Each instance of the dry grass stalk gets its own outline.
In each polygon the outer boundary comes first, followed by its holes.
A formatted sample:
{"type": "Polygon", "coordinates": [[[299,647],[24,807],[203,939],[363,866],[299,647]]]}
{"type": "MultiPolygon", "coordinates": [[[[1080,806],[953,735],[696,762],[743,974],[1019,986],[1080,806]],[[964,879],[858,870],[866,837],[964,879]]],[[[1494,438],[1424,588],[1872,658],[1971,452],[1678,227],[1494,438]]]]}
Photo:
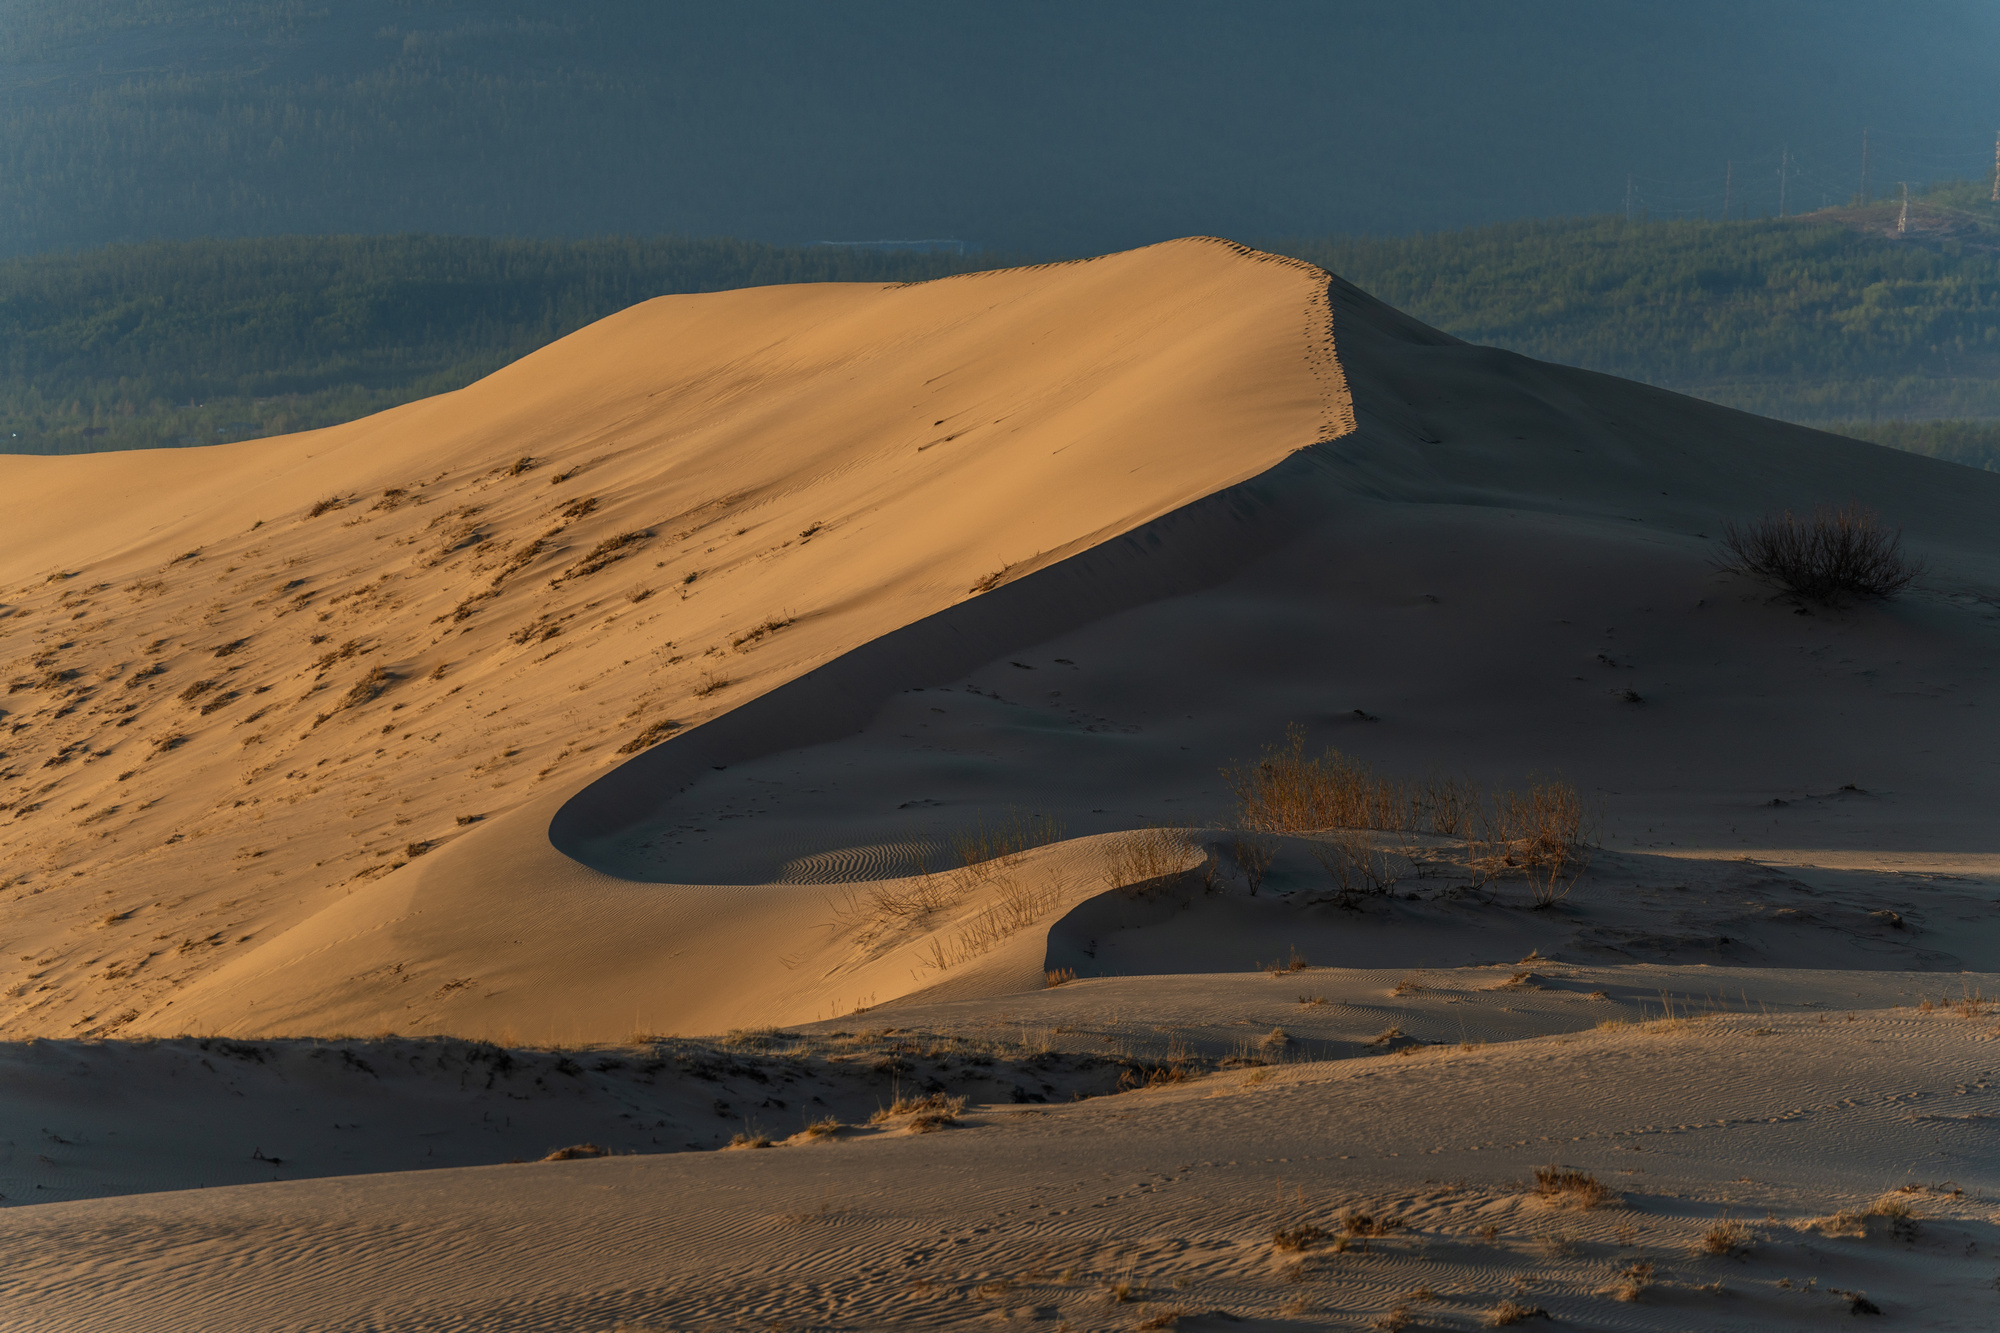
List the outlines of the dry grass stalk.
{"type": "Polygon", "coordinates": [[[1750,1228],[1742,1222],[1724,1217],[1713,1224],[1703,1233],[1700,1248],[1706,1254],[1718,1256],[1732,1256],[1748,1249],[1753,1238],[1750,1228]]]}
{"type": "Polygon", "coordinates": [[[1359,829],[1462,839],[1475,886],[1508,874],[1526,878],[1538,907],[1551,906],[1565,898],[1587,865],[1591,818],[1575,786],[1555,779],[1489,793],[1470,781],[1440,777],[1409,781],[1381,777],[1371,766],[1330,749],[1316,758],[1306,755],[1303,728],[1293,725],[1283,743],[1269,747],[1257,763],[1225,770],[1244,829],[1265,833],[1320,834],[1310,849],[1335,883],[1339,902],[1352,906],[1362,897],[1386,895],[1404,874],[1420,870],[1410,846],[1397,850],[1380,847],[1359,829]]]}
{"type": "Polygon", "coordinates": [[[1406,1224],[1403,1218],[1392,1216],[1377,1217],[1350,1208],[1342,1217],[1341,1228],[1345,1235],[1361,1237],[1379,1237],[1386,1236],[1404,1228],[1406,1224]]]}
{"type": "Polygon", "coordinates": [[[999,885],[995,901],[966,920],[949,946],[939,939],[931,940],[929,964],[939,971],[986,953],[1012,935],[1033,925],[1061,901],[1061,892],[1058,886],[1042,883],[1025,884],[1004,878],[999,885]]]}
{"type": "Polygon", "coordinates": [[[1561,1168],[1553,1164],[1535,1170],[1536,1193],[1543,1200],[1556,1205],[1586,1210],[1613,1204],[1619,1200],[1619,1194],[1587,1172],[1561,1168]]]}
{"type": "Polygon", "coordinates": [[[914,1099],[898,1096],[890,1107],[879,1109],[870,1118],[870,1125],[884,1125],[896,1120],[906,1120],[909,1133],[928,1133],[955,1124],[966,1103],[965,1097],[936,1093],[914,1099]]]}
{"type": "Polygon", "coordinates": [[[1316,1225],[1302,1224],[1298,1226],[1274,1231],[1271,1242],[1273,1249],[1289,1253],[1304,1251],[1313,1245],[1330,1237],[1332,1233],[1316,1225]]]}
{"type": "Polygon", "coordinates": [[[1059,987],[1075,980],[1077,975],[1073,968],[1060,968],[1045,971],[1045,988],[1051,989],[1059,987]]]}
{"type": "Polygon", "coordinates": [[[1052,815],[1011,809],[990,828],[982,821],[967,829],[954,832],[949,839],[954,854],[963,866],[970,867],[989,862],[997,862],[1010,867],[1022,853],[1033,848],[1061,841],[1066,833],[1063,823],[1052,815]]]}
{"type": "Polygon", "coordinates": [[[1267,973],[1274,976],[1280,976],[1308,969],[1310,965],[1303,954],[1293,945],[1286,958],[1258,965],[1267,973]]]}
{"type": "Polygon", "coordinates": [[[819,1140],[837,1135],[845,1126],[835,1117],[829,1116],[807,1124],[803,1132],[810,1140],[819,1140]]]}
{"type": "Polygon", "coordinates": [[[1184,827],[1163,826],[1137,830],[1118,836],[1111,844],[1106,856],[1103,876],[1106,887],[1135,896],[1200,866],[1207,857],[1184,827]]]}
{"type": "Polygon", "coordinates": [[[1531,1318],[1550,1318],[1546,1310],[1538,1306],[1528,1305],[1509,1299],[1502,1302],[1488,1313],[1488,1324],[1495,1327],[1510,1326],[1520,1324],[1531,1318]]]}
{"type": "Polygon", "coordinates": [[[1723,558],[1716,563],[1720,569],[1772,582],[1796,596],[1825,603],[1846,595],[1889,598],[1903,591],[1927,571],[1924,564],[1901,553],[1901,530],[1884,528],[1874,510],[1852,503],[1842,506],[1817,505],[1806,517],[1785,510],[1741,525],[1729,520],[1722,525],[1723,558]]]}
{"type": "Polygon", "coordinates": [[[540,1160],[547,1162],[566,1161],[599,1158],[609,1155],[607,1149],[591,1143],[585,1143],[570,1146],[553,1151],[540,1160]]]}
{"type": "Polygon", "coordinates": [[[635,547],[652,535],[649,531],[635,530],[618,534],[604,539],[576,564],[552,581],[552,586],[594,574],[632,553],[635,547]]]}
{"type": "Polygon", "coordinates": [[[787,617],[782,619],[771,617],[760,623],[733,640],[731,646],[738,651],[744,651],[769,636],[795,623],[795,618],[787,617]]]}
{"type": "Polygon", "coordinates": [[[1655,1269],[1651,1260],[1639,1259],[1628,1265],[1619,1275],[1619,1280],[1610,1290],[1613,1297],[1622,1302],[1636,1302],[1653,1280],[1655,1269]]]}
{"type": "Polygon", "coordinates": [[[618,754],[632,754],[653,746],[680,728],[681,724],[674,719],[660,719],[650,724],[631,740],[619,747],[618,754]]]}

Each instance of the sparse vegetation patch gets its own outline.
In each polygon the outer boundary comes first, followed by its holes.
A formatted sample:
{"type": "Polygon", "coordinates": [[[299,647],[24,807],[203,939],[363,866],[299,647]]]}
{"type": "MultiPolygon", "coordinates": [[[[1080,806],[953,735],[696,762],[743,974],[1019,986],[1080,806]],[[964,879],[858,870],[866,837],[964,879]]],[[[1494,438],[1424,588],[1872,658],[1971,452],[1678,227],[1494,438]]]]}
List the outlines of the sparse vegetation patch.
{"type": "Polygon", "coordinates": [[[1773,583],[1799,598],[1825,603],[1846,596],[1888,598],[1902,592],[1925,573],[1925,565],[1902,554],[1900,529],[1886,529],[1874,511],[1857,504],[1817,506],[1808,516],[1783,511],[1745,523],[1726,521],[1722,527],[1720,569],[1773,583]]]}

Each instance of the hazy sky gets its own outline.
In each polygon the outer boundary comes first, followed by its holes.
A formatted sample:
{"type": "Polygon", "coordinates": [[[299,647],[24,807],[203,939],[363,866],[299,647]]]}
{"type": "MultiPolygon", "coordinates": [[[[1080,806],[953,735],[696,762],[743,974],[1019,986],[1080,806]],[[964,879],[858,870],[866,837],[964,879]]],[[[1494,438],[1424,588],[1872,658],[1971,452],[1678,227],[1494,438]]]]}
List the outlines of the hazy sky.
{"type": "Polygon", "coordinates": [[[162,235],[421,230],[526,234],[686,231],[782,240],[947,236],[1043,252],[1102,249],[1197,231],[1238,236],[1429,229],[1497,219],[1622,209],[1630,173],[1639,205],[1661,212],[1719,210],[1725,161],[1734,159],[1738,204],[1775,211],[1781,151],[1793,154],[1792,205],[1843,201],[1859,186],[1861,129],[1873,125],[1876,185],[1988,171],[2000,112],[2000,4],[1837,0],[1405,0],[1369,4],[1171,0],[969,4],[924,0],[745,0],[695,5],[643,0],[347,0],[310,6],[247,0],[0,0],[0,243],[8,251],[162,235]]]}

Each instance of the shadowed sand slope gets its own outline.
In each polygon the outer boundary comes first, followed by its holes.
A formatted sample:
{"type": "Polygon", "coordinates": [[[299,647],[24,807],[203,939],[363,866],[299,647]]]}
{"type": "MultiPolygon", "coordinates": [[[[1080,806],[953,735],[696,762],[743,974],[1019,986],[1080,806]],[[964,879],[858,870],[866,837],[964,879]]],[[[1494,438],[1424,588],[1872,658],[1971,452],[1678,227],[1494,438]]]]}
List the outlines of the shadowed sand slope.
{"type": "MultiPolygon", "coordinates": [[[[1342,375],[1353,393],[1358,429],[947,609],[905,623],[614,769],[570,796],[554,791],[236,960],[142,1021],[143,1030],[433,1032],[575,1040],[803,1021],[916,995],[937,999],[1019,992],[1056,966],[1095,974],[1242,969],[1291,947],[1358,966],[1375,951],[1411,966],[1498,962],[1538,947],[1586,959],[1864,967],[1885,948],[1909,966],[1991,966],[1981,902],[1910,895],[1906,879],[1788,884],[1660,864],[1593,877],[1561,915],[1517,920],[1510,908],[1385,921],[1204,899],[1165,907],[1090,905],[1121,882],[1108,835],[1150,823],[1226,824],[1231,801],[1217,772],[1300,722],[1309,735],[1405,772],[1469,770],[1488,781],[1561,771],[1585,786],[1621,850],[1864,862],[1923,872],[1991,870],[1998,732],[1992,692],[2000,613],[2000,478],[1736,413],[1646,387],[1460,344],[1332,281],[1342,375]],[[1921,591],[1895,603],[1806,608],[1712,567],[1719,518],[1858,497],[1877,505],[1934,569],[1921,591]],[[1010,805],[1053,814],[1071,841],[942,889],[907,877],[911,852],[1007,819],[1010,805]],[[1932,934],[1885,935],[1870,913],[1899,911],[1932,934]],[[1695,903],[1650,895],[1713,881],[1720,896],[1695,903]],[[1967,911],[1982,923],[1953,942],[1936,933],[1967,911]],[[845,886],[800,866],[853,866],[845,886]],[[1770,934],[1767,913],[1815,931],[1770,934]]],[[[1317,895],[1310,870],[1284,885],[1302,903],[1317,895]]],[[[1190,853],[1225,863],[1226,837],[1190,853]]]]}
{"type": "MultiPolygon", "coordinates": [[[[1094,261],[894,287],[822,284],[658,299],[591,326],[467,389],[319,433],[198,450],[0,461],[0,657],[6,663],[0,886],[10,905],[0,1029],[20,1033],[110,1032],[166,1005],[187,984],[379,880],[386,887],[539,792],[572,789],[628,748],[698,724],[848,651],[1255,475],[1352,425],[1320,271],[1217,241],[1192,239],[1094,261]]],[[[511,909],[558,896],[504,862],[468,916],[519,934],[511,909]]]]}

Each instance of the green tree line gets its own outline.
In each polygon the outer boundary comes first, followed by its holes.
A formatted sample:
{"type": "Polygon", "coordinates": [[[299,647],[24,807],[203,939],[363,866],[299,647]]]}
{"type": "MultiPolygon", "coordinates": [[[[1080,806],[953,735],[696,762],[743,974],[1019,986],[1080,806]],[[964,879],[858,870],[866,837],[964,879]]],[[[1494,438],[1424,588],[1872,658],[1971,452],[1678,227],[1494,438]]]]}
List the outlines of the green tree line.
{"type": "Polygon", "coordinates": [[[330,425],[464,385],[588,323],[654,296],[791,282],[919,280],[996,264],[994,256],[877,252],[836,247],[783,248],[742,241],[672,238],[539,241],[427,236],[290,237],[141,244],[0,261],[0,450],[57,453],[212,443],[330,425]]]}
{"type": "MultiPolygon", "coordinates": [[[[799,281],[910,281],[1002,264],[1003,256],[905,253],[672,237],[534,241],[442,236],[294,236],[143,244],[0,260],[0,450],[41,453],[206,443],[329,425],[467,383],[589,322],[656,295],[799,281]]],[[[2000,231],[1972,188],[1936,191],[1917,210],[1920,227],[1899,238],[1889,204],[1832,211],[1793,221],[1649,222],[1610,218],[1515,223],[1418,237],[1293,239],[1265,246],[1325,265],[1395,306],[1455,335],[1978,466],[2000,466],[2000,231]]]]}

